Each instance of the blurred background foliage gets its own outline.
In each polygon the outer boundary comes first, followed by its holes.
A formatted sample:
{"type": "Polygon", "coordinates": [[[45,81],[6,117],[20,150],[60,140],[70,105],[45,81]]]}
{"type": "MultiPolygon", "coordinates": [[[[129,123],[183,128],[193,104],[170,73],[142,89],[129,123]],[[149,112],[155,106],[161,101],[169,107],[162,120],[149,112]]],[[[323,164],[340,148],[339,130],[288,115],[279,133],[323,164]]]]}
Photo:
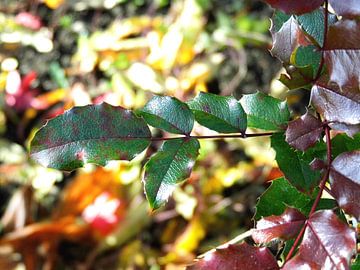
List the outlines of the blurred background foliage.
{"type": "MultiPolygon", "coordinates": [[[[104,102],[133,109],[142,107],[153,94],[171,95],[186,101],[201,91],[240,97],[245,93],[252,93],[258,90],[284,97],[284,87],[276,82],[281,65],[270,56],[271,39],[269,33],[271,10],[260,1],[244,0],[104,0],[17,0],[0,0],[0,215],[0,269],[182,269],[198,255],[225,242],[253,226],[252,218],[257,197],[264,191],[269,181],[280,176],[267,139],[254,138],[245,140],[201,141],[201,155],[189,180],[177,188],[166,206],[151,214],[143,194],[141,168],[145,161],[160,145],[155,143],[144,153],[131,162],[112,162],[104,168],[89,166],[77,171],[66,173],[41,167],[28,159],[28,145],[35,131],[49,119],[74,106],[104,102]]],[[[194,132],[199,135],[212,134],[210,130],[197,126],[194,132]]],[[[287,97],[295,105],[300,96],[287,97]]],[[[165,136],[154,129],[155,136],[165,136]]]]}

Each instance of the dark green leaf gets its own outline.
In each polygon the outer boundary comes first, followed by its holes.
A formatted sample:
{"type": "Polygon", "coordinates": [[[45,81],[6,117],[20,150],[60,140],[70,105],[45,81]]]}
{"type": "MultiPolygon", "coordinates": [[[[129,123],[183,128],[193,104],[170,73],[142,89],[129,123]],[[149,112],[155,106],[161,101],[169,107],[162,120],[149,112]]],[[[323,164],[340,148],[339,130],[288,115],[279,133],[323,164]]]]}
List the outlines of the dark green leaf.
{"type": "Polygon", "coordinates": [[[283,25],[291,16],[291,15],[286,14],[276,9],[271,19],[272,25],[271,24],[271,29],[270,31],[274,33],[279,31],[283,25]]]}
{"type": "Polygon", "coordinates": [[[244,95],[241,100],[244,109],[248,117],[248,127],[258,128],[266,130],[278,130],[285,129],[288,121],[290,117],[290,113],[287,106],[286,101],[283,102],[277,99],[260,92],[254,94],[244,95]]]}
{"type": "Polygon", "coordinates": [[[152,156],[145,166],[144,182],[146,195],[152,209],[157,209],[164,203],[165,203],[175,188],[175,185],[183,181],[190,176],[191,171],[197,157],[200,146],[198,140],[184,138],[186,139],[177,139],[166,141],[158,152],[152,156]]]}
{"type": "Polygon", "coordinates": [[[263,217],[274,215],[281,215],[285,210],[288,206],[299,209],[301,211],[311,200],[311,198],[300,192],[294,187],[284,178],[278,178],[280,179],[273,180],[270,187],[260,196],[259,200],[256,205],[256,212],[254,218],[258,220],[263,217]]]}
{"type": "Polygon", "coordinates": [[[119,107],[115,107],[104,103],[99,105],[89,105],[82,107],[75,107],[61,115],[51,120],[36,133],[35,137],[31,143],[31,156],[42,165],[62,170],[73,170],[82,166],[87,163],[95,163],[100,165],[104,165],[111,160],[130,160],[145,149],[149,145],[151,137],[150,131],[144,120],[135,116],[132,111],[119,107]]]}
{"type": "Polygon", "coordinates": [[[294,53],[294,61],[293,61],[295,66],[300,67],[310,66],[311,67],[313,71],[313,76],[314,78],[318,70],[321,60],[321,52],[317,50],[318,49],[314,46],[310,45],[311,46],[301,46],[296,49],[294,53]]]}
{"type": "Polygon", "coordinates": [[[247,120],[246,115],[239,101],[231,96],[221,96],[213,94],[201,92],[193,100],[188,102],[189,107],[194,111],[196,121],[202,125],[210,129],[223,133],[228,133],[245,132],[247,125],[247,120]]]}
{"type": "Polygon", "coordinates": [[[360,134],[355,135],[353,138],[351,138],[345,134],[338,134],[331,140],[332,148],[332,153],[334,157],[335,157],[344,152],[347,152],[355,150],[360,150],[360,134]]]}
{"type": "MultiPolygon", "coordinates": [[[[301,191],[307,192],[310,194],[315,186],[317,186],[320,179],[320,172],[312,170],[309,164],[314,158],[314,152],[303,153],[303,152],[295,150],[289,146],[289,144],[285,140],[285,136],[281,133],[277,133],[271,136],[271,145],[276,152],[276,160],[281,170],[289,182],[301,191]]],[[[310,149],[309,151],[315,151],[310,149]]]]}
{"type": "Polygon", "coordinates": [[[164,96],[154,96],[145,106],[143,109],[139,110],[139,113],[145,120],[149,125],[162,129],[171,133],[182,134],[190,134],[192,130],[194,122],[194,118],[193,114],[187,105],[174,97],[164,96]]]}

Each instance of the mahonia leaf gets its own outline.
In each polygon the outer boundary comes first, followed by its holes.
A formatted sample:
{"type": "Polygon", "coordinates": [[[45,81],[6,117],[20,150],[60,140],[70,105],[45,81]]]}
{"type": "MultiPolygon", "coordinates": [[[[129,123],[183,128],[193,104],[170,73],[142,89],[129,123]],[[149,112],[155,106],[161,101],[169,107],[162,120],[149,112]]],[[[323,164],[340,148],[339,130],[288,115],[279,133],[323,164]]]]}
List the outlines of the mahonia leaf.
{"type": "Polygon", "coordinates": [[[279,31],[285,22],[288,21],[291,16],[291,15],[286,14],[278,10],[275,10],[273,15],[271,19],[271,28],[270,30],[272,34],[279,31]]]}
{"type": "Polygon", "coordinates": [[[321,135],[323,130],[322,123],[319,119],[315,117],[308,112],[294,121],[289,122],[288,127],[286,131],[286,142],[293,147],[299,150],[304,151],[315,144],[319,139],[321,135]]]}
{"type": "Polygon", "coordinates": [[[332,194],[337,201],[340,207],[344,209],[346,213],[353,215],[358,219],[360,219],[360,172],[359,168],[360,160],[360,150],[355,151],[340,154],[331,164],[330,177],[331,188],[332,194]]]}
{"type": "Polygon", "coordinates": [[[299,1],[297,0],[266,0],[264,1],[270,4],[273,8],[282,10],[286,13],[293,14],[301,14],[310,12],[316,9],[323,4],[324,0],[299,1]]]}
{"type": "Polygon", "coordinates": [[[280,169],[284,174],[287,180],[298,189],[306,192],[311,193],[314,187],[316,187],[320,178],[320,172],[312,170],[310,164],[314,157],[313,155],[309,155],[303,152],[297,151],[290,147],[288,143],[285,140],[284,135],[280,133],[276,133],[271,136],[271,144],[272,148],[276,151],[276,160],[278,164],[280,169]]]}
{"type": "Polygon", "coordinates": [[[312,77],[313,79],[314,73],[313,68],[310,66],[298,67],[291,65],[285,68],[287,72],[280,75],[279,81],[281,81],[289,90],[293,90],[301,88],[306,88],[311,87],[312,77]]]}
{"type": "Polygon", "coordinates": [[[102,103],[99,105],[89,105],[81,107],[75,107],[61,115],[48,121],[36,134],[31,143],[31,157],[44,166],[64,170],[73,170],[82,166],[87,163],[95,163],[104,166],[109,160],[131,160],[149,145],[151,138],[150,130],[144,120],[134,115],[132,111],[102,103]]]}
{"type": "Polygon", "coordinates": [[[164,96],[155,96],[145,105],[146,106],[137,112],[145,119],[145,121],[150,125],[162,129],[171,133],[179,134],[183,134],[187,135],[191,133],[193,127],[194,121],[194,116],[193,114],[187,105],[174,97],[164,96]]]}
{"type": "Polygon", "coordinates": [[[356,150],[360,150],[360,134],[355,135],[353,138],[351,138],[345,134],[338,134],[331,140],[332,150],[332,154],[335,158],[336,157],[342,153],[351,151],[356,150]]]}
{"type": "Polygon", "coordinates": [[[305,207],[312,201],[310,197],[300,192],[294,187],[284,178],[278,178],[280,179],[273,180],[270,186],[260,197],[256,205],[256,212],[254,218],[258,220],[263,217],[274,215],[281,215],[285,211],[287,207],[291,207],[296,208],[301,210],[305,207]]]}
{"type": "Polygon", "coordinates": [[[228,133],[245,132],[247,125],[247,120],[246,115],[239,101],[231,96],[221,96],[209,93],[201,92],[193,99],[187,103],[193,112],[194,112],[196,121],[200,124],[210,129],[223,133],[228,133]]]}
{"type": "Polygon", "coordinates": [[[296,209],[292,208],[287,208],[284,213],[279,216],[274,215],[267,217],[263,218],[257,222],[256,228],[252,232],[252,237],[256,243],[267,243],[273,240],[273,239],[280,238],[284,240],[288,240],[295,237],[299,232],[302,226],[304,225],[306,218],[303,214],[296,209]]]}
{"type": "Polygon", "coordinates": [[[329,29],[326,43],[324,49],[324,60],[329,72],[331,82],[335,82],[343,91],[346,88],[359,90],[360,78],[360,22],[353,20],[341,20],[330,26],[329,29]]]}
{"type": "Polygon", "coordinates": [[[330,122],[330,126],[335,129],[341,130],[347,132],[350,136],[354,135],[354,131],[356,133],[358,125],[360,124],[360,93],[343,91],[339,91],[338,89],[318,85],[314,85],[311,91],[311,104],[326,120],[330,122]]]}
{"type": "MultiPolygon", "coordinates": [[[[325,18],[324,13],[325,15],[325,9],[323,8],[319,8],[319,9],[312,11],[314,12],[304,14],[296,17],[297,21],[299,25],[304,31],[307,34],[321,47],[323,46],[324,40],[324,30],[325,18]]],[[[337,20],[336,16],[328,13],[328,25],[330,25],[336,22],[337,20]]]]}
{"type": "Polygon", "coordinates": [[[301,269],[324,269],[328,270],[349,269],[349,262],[355,250],[356,244],[356,239],[355,232],[351,229],[337,217],[337,215],[330,210],[323,210],[314,213],[307,222],[307,226],[301,243],[297,255],[286,263],[282,269],[286,270],[301,269]]]}
{"type": "Polygon", "coordinates": [[[230,245],[226,248],[218,249],[215,251],[206,254],[204,258],[199,259],[195,264],[191,265],[186,268],[188,270],[213,270],[228,269],[239,270],[243,269],[260,270],[275,270],[280,269],[276,261],[276,260],[268,249],[264,247],[261,248],[252,246],[246,243],[243,243],[239,245],[230,245]]]}
{"type": "Polygon", "coordinates": [[[290,117],[290,113],[286,102],[267,95],[264,93],[258,92],[254,94],[245,95],[242,97],[241,102],[246,113],[248,118],[248,126],[251,127],[258,128],[266,130],[280,130],[285,128],[290,117]]]}
{"type": "Polygon", "coordinates": [[[344,0],[340,1],[336,0],[329,0],[329,2],[332,7],[337,14],[344,17],[355,17],[360,16],[360,2],[357,0],[344,0]]]}
{"type": "Polygon", "coordinates": [[[306,46],[311,44],[307,39],[307,38],[303,32],[300,28],[297,22],[294,17],[290,17],[286,22],[282,24],[280,30],[276,31],[275,23],[272,24],[272,28],[270,29],[272,36],[273,41],[273,45],[271,51],[270,51],[273,56],[276,57],[284,63],[289,65],[290,61],[290,58],[294,50],[300,45],[306,46]]]}
{"type": "Polygon", "coordinates": [[[186,138],[182,139],[177,139],[165,141],[159,151],[151,157],[149,161],[145,165],[145,171],[143,180],[145,188],[146,195],[152,209],[157,209],[164,203],[165,203],[175,188],[176,184],[180,183],[190,176],[192,168],[199,153],[200,146],[198,140],[193,138],[186,138]]]}
{"type": "Polygon", "coordinates": [[[313,72],[312,73],[313,75],[306,79],[310,80],[315,76],[319,67],[321,59],[321,54],[315,46],[311,45],[309,46],[299,46],[294,52],[294,61],[291,61],[295,66],[300,67],[304,67],[309,66],[311,67],[313,72]]]}

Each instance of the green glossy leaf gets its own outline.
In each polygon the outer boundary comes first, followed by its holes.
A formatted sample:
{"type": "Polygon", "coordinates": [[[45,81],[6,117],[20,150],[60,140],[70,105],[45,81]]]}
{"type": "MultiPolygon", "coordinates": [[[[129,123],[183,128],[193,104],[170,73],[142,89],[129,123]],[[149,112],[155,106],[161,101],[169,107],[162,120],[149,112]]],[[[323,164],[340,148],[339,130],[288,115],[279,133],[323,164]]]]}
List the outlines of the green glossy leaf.
{"type": "Polygon", "coordinates": [[[130,160],[145,149],[150,143],[151,135],[150,131],[144,120],[136,116],[129,110],[119,107],[115,107],[105,103],[98,105],[89,105],[81,107],[75,107],[61,115],[51,120],[37,132],[31,143],[31,157],[44,166],[64,170],[73,170],[80,167],[87,163],[95,163],[100,165],[104,165],[111,160],[130,160]]]}
{"type": "Polygon", "coordinates": [[[200,145],[197,139],[191,138],[193,139],[184,138],[186,139],[177,139],[165,141],[160,150],[154,155],[150,159],[145,166],[144,182],[145,186],[145,193],[152,209],[158,209],[163,203],[165,203],[175,188],[175,185],[183,181],[190,176],[191,171],[199,152],[200,145]]]}
{"type": "Polygon", "coordinates": [[[351,138],[345,134],[338,134],[331,140],[332,146],[332,151],[333,157],[335,157],[344,152],[348,152],[356,150],[360,150],[360,134],[356,134],[353,138],[351,138]]]}
{"type": "MultiPolygon", "coordinates": [[[[317,150],[311,149],[306,152],[297,151],[290,147],[282,133],[276,133],[271,136],[271,144],[272,148],[276,151],[276,160],[281,170],[284,174],[287,180],[298,189],[302,191],[306,192],[310,194],[317,185],[320,180],[320,172],[312,170],[310,166],[311,161],[316,157],[321,157],[321,154],[325,150],[323,149],[318,150],[320,153],[316,153],[317,150]]],[[[323,147],[323,143],[319,145],[323,147]]]]}
{"type": "Polygon", "coordinates": [[[270,186],[260,197],[256,205],[256,212],[254,218],[258,220],[263,217],[274,215],[280,215],[284,212],[287,207],[292,207],[298,209],[305,214],[301,209],[308,205],[311,200],[311,198],[300,192],[294,187],[284,178],[278,178],[280,179],[273,180],[270,186]]]}
{"type": "Polygon", "coordinates": [[[194,122],[194,118],[193,114],[187,105],[179,100],[173,97],[165,96],[154,96],[145,106],[144,108],[138,111],[138,112],[145,120],[149,125],[162,129],[171,133],[180,134],[190,134],[192,130],[194,122]]]}
{"type": "Polygon", "coordinates": [[[290,113],[287,106],[286,101],[281,101],[277,99],[260,92],[254,94],[244,95],[241,100],[241,103],[247,115],[248,123],[248,127],[258,128],[266,130],[278,130],[285,129],[288,121],[290,117],[290,113]]]}
{"type": "Polygon", "coordinates": [[[188,102],[189,107],[191,108],[195,115],[196,121],[202,125],[210,129],[223,133],[228,133],[245,132],[247,126],[247,122],[246,115],[239,101],[231,96],[221,96],[213,94],[201,92],[194,99],[188,102]]]}

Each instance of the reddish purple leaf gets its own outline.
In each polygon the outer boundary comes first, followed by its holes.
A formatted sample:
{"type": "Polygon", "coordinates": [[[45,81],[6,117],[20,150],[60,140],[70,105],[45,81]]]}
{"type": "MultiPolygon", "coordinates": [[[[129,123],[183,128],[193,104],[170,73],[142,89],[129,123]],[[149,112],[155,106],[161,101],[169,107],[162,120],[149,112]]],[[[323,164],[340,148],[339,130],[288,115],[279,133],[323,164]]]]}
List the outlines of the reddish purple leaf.
{"type": "Polygon", "coordinates": [[[355,231],[349,228],[346,224],[339,220],[337,216],[330,210],[325,210],[323,211],[319,211],[313,214],[308,221],[304,236],[297,255],[286,263],[282,270],[306,269],[341,270],[349,269],[349,263],[351,258],[355,251],[356,245],[356,238],[355,231]]]}
{"type": "Polygon", "coordinates": [[[304,1],[294,0],[264,0],[269,4],[270,4],[273,8],[282,10],[286,13],[293,14],[301,14],[310,12],[316,9],[321,5],[323,4],[324,0],[308,0],[304,1]]]}
{"type": "Polygon", "coordinates": [[[332,122],[331,127],[341,129],[339,130],[345,131],[351,136],[354,131],[356,132],[356,126],[360,124],[360,92],[340,91],[338,89],[316,85],[314,85],[311,91],[311,102],[313,106],[327,121],[332,122]]]}
{"type": "Polygon", "coordinates": [[[290,17],[282,26],[279,31],[275,32],[275,23],[270,31],[272,32],[273,46],[271,50],[271,54],[279,59],[285,63],[289,63],[291,55],[296,47],[300,45],[305,46],[311,44],[308,40],[306,36],[294,18],[290,17]]]}
{"type": "Polygon", "coordinates": [[[360,77],[360,23],[354,20],[341,20],[329,27],[328,37],[324,49],[325,63],[328,69],[330,77],[330,81],[335,82],[341,89],[346,88],[352,88],[359,89],[360,77]]]}
{"type": "Polygon", "coordinates": [[[319,119],[315,117],[308,112],[296,120],[290,122],[286,131],[286,141],[293,147],[299,150],[304,151],[315,144],[321,136],[323,130],[322,123],[319,119]]]}
{"type": "Polygon", "coordinates": [[[336,0],[329,0],[329,2],[332,7],[337,14],[341,16],[350,17],[360,16],[360,1],[358,0],[340,0],[342,1],[336,0]]]}
{"type": "Polygon", "coordinates": [[[340,207],[344,209],[348,213],[355,216],[358,219],[360,219],[360,172],[359,168],[360,162],[360,151],[345,152],[339,155],[332,163],[331,167],[330,176],[331,190],[333,195],[337,201],[340,207]]]}
{"type": "Polygon", "coordinates": [[[224,269],[239,270],[247,269],[256,270],[278,270],[279,268],[275,259],[268,249],[264,247],[260,248],[252,246],[246,243],[243,243],[239,245],[230,245],[226,248],[217,250],[213,252],[207,254],[204,258],[200,259],[194,264],[185,268],[188,270],[226,270],[224,269]]]}
{"type": "Polygon", "coordinates": [[[265,243],[269,242],[274,239],[279,238],[286,240],[293,238],[298,234],[306,219],[306,218],[302,213],[297,210],[293,208],[287,208],[284,213],[279,216],[271,215],[273,216],[266,217],[258,221],[256,229],[253,230],[252,237],[256,243],[265,243]]]}

